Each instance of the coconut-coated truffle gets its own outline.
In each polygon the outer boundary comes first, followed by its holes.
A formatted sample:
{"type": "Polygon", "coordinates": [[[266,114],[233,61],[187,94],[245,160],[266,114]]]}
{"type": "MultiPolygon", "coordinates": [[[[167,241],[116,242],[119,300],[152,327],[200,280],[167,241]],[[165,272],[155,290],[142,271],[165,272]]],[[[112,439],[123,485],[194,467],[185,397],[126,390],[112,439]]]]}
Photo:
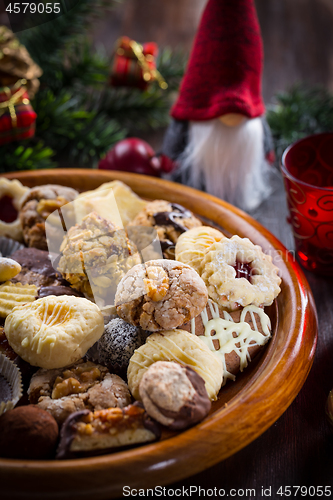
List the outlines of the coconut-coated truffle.
{"type": "Polygon", "coordinates": [[[97,343],[98,359],[99,363],[107,367],[109,371],[121,375],[125,375],[130,360],[135,350],[143,344],[148,334],[139,328],[132,325],[119,318],[111,320],[105,327],[104,333],[97,343]]]}

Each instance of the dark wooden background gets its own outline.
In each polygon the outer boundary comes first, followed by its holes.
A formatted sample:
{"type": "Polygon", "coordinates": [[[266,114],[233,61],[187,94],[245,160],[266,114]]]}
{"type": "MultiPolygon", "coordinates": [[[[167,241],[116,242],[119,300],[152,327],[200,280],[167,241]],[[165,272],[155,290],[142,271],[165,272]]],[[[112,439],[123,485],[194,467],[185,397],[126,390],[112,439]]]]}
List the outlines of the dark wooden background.
{"type": "MultiPolygon", "coordinates": [[[[333,90],[333,0],[255,0],[264,43],[265,61],[263,80],[263,93],[265,101],[269,102],[274,94],[299,81],[323,85],[333,90]]],[[[106,14],[103,20],[96,25],[92,32],[95,43],[102,43],[111,53],[115,40],[121,35],[127,35],[141,42],[154,40],[161,46],[179,47],[189,52],[206,0],[124,0],[114,13],[106,14]]]]}
{"type": "MultiPolygon", "coordinates": [[[[304,81],[313,84],[322,84],[333,91],[333,0],[255,0],[264,43],[265,57],[265,65],[263,79],[263,92],[264,98],[267,104],[276,92],[283,90],[295,82],[304,81]]],[[[177,47],[189,52],[206,0],[123,0],[113,12],[105,12],[102,20],[91,28],[92,43],[101,44],[111,53],[116,39],[122,35],[127,35],[140,42],[155,41],[161,46],[177,47]]],[[[0,0],[0,24],[8,24],[3,0],[0,0]]]]}

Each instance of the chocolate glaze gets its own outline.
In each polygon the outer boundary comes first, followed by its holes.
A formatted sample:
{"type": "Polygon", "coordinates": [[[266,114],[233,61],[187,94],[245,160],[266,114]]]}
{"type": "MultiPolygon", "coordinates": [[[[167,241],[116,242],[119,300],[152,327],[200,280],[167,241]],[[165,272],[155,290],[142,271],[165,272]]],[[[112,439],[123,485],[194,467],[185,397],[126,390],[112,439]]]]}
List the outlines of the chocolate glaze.
{"type": "Polygon", "coordinates": [[[156,225],[164,226],[171,225],[178,231],[182,233],[188,230],[187,228],[175,221],[176,218],[180,219],[189,218],[193,216],[193,214],[182,206],[177,204],[171,204],[173,211],[169,212],[159,212],[153,215],[156,225]]]}
{"type": "Polygon", "coordinates": [[[23,248],[14,252],[11,256],[11,258],[17,261],[21,265],[22,271],[10,281],[17,282],[34,284],[38,287],[43,286],[47,286],[60,285],[70,287],[70,285],[62,276],[60,272],[56,271],[49,257],[48,251],[38,249],[33,247],[29,248],[23,248]]]}
{"type": "Polygon", "coordinates": [[[60,435],[60,439],[56,454],[56,459],[66,459],[76,455],[70,451],[71,444],[75,436],[75,424],[84,416],[88,415],[90,412],[90,410],[86,409],[71,414],[64,423],[61,428],[60,435]]]}
{"type": "Polygon", "coordinates": [[[207,416],[211,408],[211,403],[205,387],[205,383],[201,376],[191,368],[187,366],[185,368],[186,374],[192,385],[195,391],[195,394],[192,400],[187,401],[183,407],[178,411],[172,411],[162,408],[153,402],[163,416],[174,420],[168,427],[173,430],[181,430],[189,427],[200,421],[207,416]]]}
{"type": "Polygon", "coordinates": [[[76,290],[67,286],[60,285],[58,286],[42,286],[38,291],[38,297],[36,298],[41,298],[52,295],[59,296],[67,295],[69,296],[84,297],[84,295],[76,290]]]}
{"type": "MultiPolygon", "coordinates": [[[[159,423],[150,417],[146,411],[145,411],[143,415],[143,423],[144,427],[155,435],[157,441],[161,436],[161,428],[159,423]]],[[[133,404],[133,406],[137,406],[143,408],[144,408],[142,402],[136,401],[133,404]]]]}
{"type": "Polygon", "coordinates": [[[51,262],[49,258],[49,254],[47,251],[41,250],[34,248],[25,248],[18,250],[11,255],[11,258],[19,263],[23,269],[26,269],[38,274],[41,274],[48,277],[56,279],[62,279],[60,274],[53,267],[51,262]]]}

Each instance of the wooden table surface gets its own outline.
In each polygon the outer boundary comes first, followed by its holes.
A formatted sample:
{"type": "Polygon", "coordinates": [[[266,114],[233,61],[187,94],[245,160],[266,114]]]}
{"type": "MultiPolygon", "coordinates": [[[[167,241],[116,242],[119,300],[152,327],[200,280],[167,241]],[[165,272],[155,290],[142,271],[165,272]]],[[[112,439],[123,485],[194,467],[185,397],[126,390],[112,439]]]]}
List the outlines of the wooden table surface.
{"type": "MultiPolygon", "coordinates": [[[[325,405],[328,394],[333,387],[333,280],[305,272],[315,298],[319,322],[319,339],[312,369],[301,391],[288,409],[272,427],[251,444],[228,459],[201,473],[180,482],[168,485],[165,491],[177,489],[176,495],[181,493],[180,498],[186,498],[192,485],[192,498],[198,498],[199,492],[195,493],[194,488],[216,489],[216,496],[211,498],[218,498],[218,490],[224,490],[226,496],[238,498],[265,498],[265,496],[275,499],[284,498],[288,495],[279,495],[278,491],[288,493],[283,487],[292,486],[290,498],[320,498],[320,489],[313,495],[313,488],[308,489],[309,496],[305,496],[305,487],[296,494],[296,486],[323,486],[323,498],[333,498],[333,437],[325,416],[325,405]],[[331,487],[326,490],[325,496],[325,486],[331,487]]],[[[252,215],[281,240],[288,249],[292,250],[294,245],[290,226],[286,223],[287,211],[284,189],[281,178],[278,174],[274,180],[275,191],[272,196],[252,215]]],[[[209,494],[205,497],[203,490],[200,497],[207,498],[209,494]]]]}

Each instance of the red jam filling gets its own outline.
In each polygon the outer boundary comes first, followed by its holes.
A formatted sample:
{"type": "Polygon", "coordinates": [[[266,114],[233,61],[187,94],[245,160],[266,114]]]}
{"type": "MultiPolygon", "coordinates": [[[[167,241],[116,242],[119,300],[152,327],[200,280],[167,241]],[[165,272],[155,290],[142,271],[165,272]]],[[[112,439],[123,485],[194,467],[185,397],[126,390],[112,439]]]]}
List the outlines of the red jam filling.
{"type": "Polygon", "coordinates": [[[5,195],[1,197],[0,202],[0,218],[3,222],[10,223],[16,220],[17,218],[18,213],[13,204],[13,198],[7,195],[5,195]]]}
{"type": "Polygon", "coordinates": [[[251,274],[252,269],[250,264],[248,263],[243,263],[239,261],[236,261],[236,265],[234,266],[233,266],[236,271],[236,278],[244,278],[251,282],[251,278],[252,272],[251,274]]]}

